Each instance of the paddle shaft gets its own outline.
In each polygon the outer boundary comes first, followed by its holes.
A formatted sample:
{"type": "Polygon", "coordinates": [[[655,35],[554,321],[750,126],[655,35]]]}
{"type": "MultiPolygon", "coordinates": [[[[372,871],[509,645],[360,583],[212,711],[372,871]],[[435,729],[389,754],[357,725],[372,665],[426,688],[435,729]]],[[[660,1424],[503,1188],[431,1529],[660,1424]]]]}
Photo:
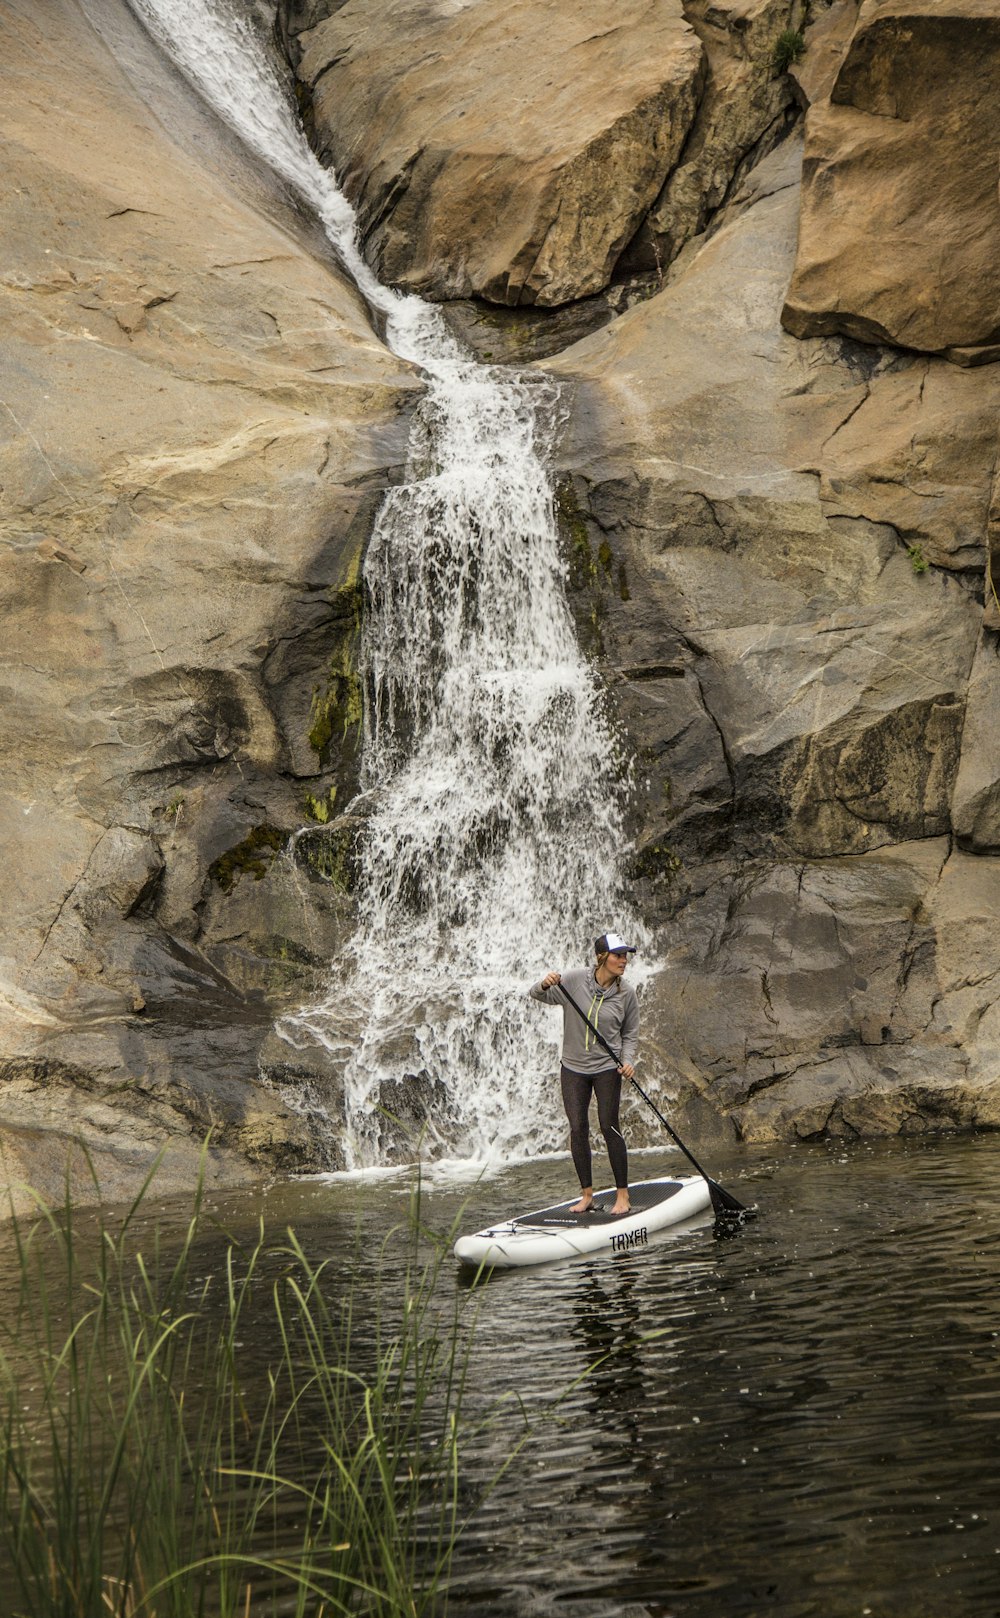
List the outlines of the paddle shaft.
{"type": "MultiPolygon", "coordinates": [[[[719,1201],[728,1212],[744,1212],[742,1204],[710,1177],[672,1127],[635,1079],[630,1075],[630,1081],[678,1147],[708,1184],[712,1195],[713,1205],[718,1207],[719,1201]]],[[[590,1029],[597,1041],[619,1068],[622,1064],[622,1058],[612,1048],[595,1025],[563,985],[559,983],[555,986],[590,1029]]]]}

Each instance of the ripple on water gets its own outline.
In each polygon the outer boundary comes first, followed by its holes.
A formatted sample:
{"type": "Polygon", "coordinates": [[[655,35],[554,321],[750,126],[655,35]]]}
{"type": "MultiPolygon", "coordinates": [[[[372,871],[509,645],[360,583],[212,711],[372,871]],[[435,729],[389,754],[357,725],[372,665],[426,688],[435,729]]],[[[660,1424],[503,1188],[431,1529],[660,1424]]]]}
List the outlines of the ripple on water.
{"type": "MultiPolygon", "coordinates": [[[[994,1618],[1000,1604],[1000,1311],[997,1304],[1000,1222],[994,1195],[1000,1144],[984,1137],[807,1149],[788,1154],[754,1189],[762,1214],[735,1242],[717,1242],[704,1230],[689,1232],[657,1251],[503,1279],[484,1290],[475,1360],[482,1389],[501,1379],[520,1390],[539,1426],[519,1461],[474,1517],[458,1559],[453,1611],[462,1615],[607,1612],[723,1618],[845,1618],[870,1612],[878,1618],[994,1618]]],[[[485,1477],[498,1449],[495,1438],[471,1462],[485,1477]]],[[[498,1206],[494,1185],[482,1210],[498,1206]]]]}
{"type": "MultiPolygon", "coordinates": [[[[472,1287],[447,1264],[434,1300],[445,1325],[456,1310],[472,1326],[461,1495],[467,1525],[456,1555],[450,1618],[962,1618],[995,1618],[1000,1606],[1000,1217],[996,1200],[1000,1139],[988,1136],[791,1149],[767,1158],[749,1152],[713,1168],[722,1182],[761,1211],[735,1240],[715,1240],[710,1223],[691,1227],[640,1252],[503,1275],[472,1287]]],[[[406,1218],[408,1189],[399,1179],[288,1183],[214,1200],[221,1224],[235,1235],[254,1231],[261,1209],[276,1236],[290,1223],[313,1258],[333,1257],[329,1284],[358,1281],[358,1344],[376,1287],[390,1319],[409,1245],[389,1234],[406,1218]]],[[[434,1230],[475,1229],[499,1214],[553,1200],[567,1187],[568,1161],[527,1163],[473,1187],[438,1182],[425,1190],[421,1219],[434,1230]]],[[[241,1348],[243,1381],[264,1380],[274,1346],[259,1334],[241,1348]]],[[[168,1202],[154,1211],[163,1231],[174,1214],[179,1244],[190,1209],[168,1202]]],[[[206,1241],[206,1274],[222,1256],[206,1241]]]]}

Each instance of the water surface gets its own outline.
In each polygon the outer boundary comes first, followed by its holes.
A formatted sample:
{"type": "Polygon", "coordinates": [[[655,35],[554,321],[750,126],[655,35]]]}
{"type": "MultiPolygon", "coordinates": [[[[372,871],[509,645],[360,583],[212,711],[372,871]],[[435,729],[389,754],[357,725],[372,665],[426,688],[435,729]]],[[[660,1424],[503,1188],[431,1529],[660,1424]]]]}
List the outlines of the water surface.
{"type": "MultiPolygon", "coordinates": [[[[806,1146],[712,1158],[713,1173],[760,1216],[732,1240],[718,1240],[706,1218],[642,1251],[501,1274],[475,1287],[447,1260],[436,1302],[445,1322],[455,1308],[474,1332],[466,1415],[495,1417],[466,1443],[462,1494],[470,1519],[454,1564],[453,1618],[758,1618],[994,1618],[1000,1607],[1000,1282],[1000,1137],[985,1136],[806,1146]]],[[[349,1270],[389,1318],[403,1282],[408,1183],[384,1178],[286,1183],[213,1199],[213,1209],[229,1232],[251,1234],[262,1212],[274,1238],[291,1223],[311,1257],[333,1256],[332,1285],[349,1270]]],[[[427,1230],[476,1229],[505,1213],[542,1205],[572,1188],[567,1159],[519,1166],[480,1184],[424,1184],[421,1213],[427,1230]]],[[[244,1343],[243,1375],[262,1377],[274,1346],[262,1337],[244,1343]]],[[[637,1156],[635,1172],[678,1171],[677,1153],[637,1156]]],[[[187,1216],[188,1204],[156,1204],[161,1235],[187,1216]]]]}
{"type": "MultiPolygon", "coordinates": [[[[997,1201],[1000,1140],[986,1136],[800,1148],[717,1176],[744,1201],[758,1201],[761,1215],[734,1240],[718,1241],[704,1225],[654,1250],[503,1277],[485,1289],[476,1352],[482,1383],[503,1379],[533,1400],[552,1398],[588,1365],[595,1367],[563,1404],[559,1433],[544,1432],[478,1516],[460,1553],[455,1612],[752,1618],[840,1618],[871,1613],[879,1618],[972,1618],[1000,1611],[1000,1214],[997,1201]]],[[[477,1209],[504,1207],[491,1185],[477,1195],[477,1209]]],[[[511,1176],[523,1198],[529,1175],[511,1176]]]]}

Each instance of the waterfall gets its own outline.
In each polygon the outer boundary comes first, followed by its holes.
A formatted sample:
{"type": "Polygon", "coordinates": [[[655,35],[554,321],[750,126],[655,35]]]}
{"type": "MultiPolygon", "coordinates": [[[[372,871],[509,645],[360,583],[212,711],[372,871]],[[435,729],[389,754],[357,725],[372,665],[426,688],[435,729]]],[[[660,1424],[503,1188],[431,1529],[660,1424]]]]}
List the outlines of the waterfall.
{"type": "Polygon", "coordinates": [[[384,502],[366,555],[361,665],[365,691],[363,790],[365,811],[357,932],[324,1000],[283,1020],[282,1031],[292,1042],[319,1041],[342,1068],[351,1160],[360,1165],[378,1162],[390,1147],[380,1103],[419,1095],[427,1117],[426,1154],[502,1161],[561,1145],[565,1127],[552,1086],[560,1019],[526,999],[526,986],[548,968],[583,963],[604,927],[631,927],[621,883],[623,774],[601,693],[578,648],[566,602],[547,454],[556,412],[555,386],[545,377],[482,364],[466,354],[435,307],[381,285],[361,257],[352,207],[306,144],[285,90],[249,27],[215,0],[130,0],[188,80],[228,124],[315,211],[343,265],[370,306],[381,314],[392,351],[421,367],[428,385],[412,433],[405,479],[384,502]]]}

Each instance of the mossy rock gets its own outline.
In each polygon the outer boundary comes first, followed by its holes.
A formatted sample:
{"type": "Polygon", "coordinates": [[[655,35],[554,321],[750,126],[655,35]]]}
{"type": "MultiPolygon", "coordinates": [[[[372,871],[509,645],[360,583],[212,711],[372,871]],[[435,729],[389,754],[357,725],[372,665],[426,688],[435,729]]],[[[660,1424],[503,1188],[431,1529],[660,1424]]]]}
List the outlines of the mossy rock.
{"type": "Polygon", "coordinates": [[[356,734],[363,718],[362,684],[357,671],[357,649],[362,623],[363,589],[359,578],[355,577],[333,597],[333,605],[342,625],[337,641],[331,654],[324,682],[313,689],[308,739],[323,768],[330,766],[335,746],[343,746],[353,730],[356,734]]]}
{"type": "Polygon", "coordinates": [[[325,826],[310,828],[296,839],[295,856],[297,863],[312,875],[330,883],[340,892],[351,894],[356,890],[360,872],[360,836],[365,823],[362,817],[344,814],[325,826]]]}
{"type": "Polygon", "coordinates": [[[327,825],[332,818],[338,791],[336,783],[331,786],[326,794],[319,796],[307,791],[304,795],[303,803],[304,811],[308,819],[320,825],[327,825]]]}
{"type": "MultiPolygon", "coordinates": [[[[595,546],[592,542],[590,525],[580,505],[571,480],[563,477],[557,484],[555,495],[556,516],[561,540],[568,565],[568,592],[582,649],[587,656],[599,659],[604,655],[603,627],[607,609],[606,589],[614,587],[614,555],[609,541],[603,536],[595,546]]],[[[624,599],[629,599],[627,582],[621,569],[617,589],[624,599]]]]}
{"type": "Polygon", "coordinates": [[[266,823],[256,827],[239,843],[217,858],[209,867],[208,876],[226,893],[230,893],[242,875],[250,874],[256,882],[263,879],[274,860],[287,844],[288,834],[274,826],[266,823]]]}
{"type": "Polygon", "coordinates": [[[629,876],[634,881],[646,881],[661,884],[669,884],[673,882],[682,865],[680,857],[671,845],[662,841],[637,849],[630,863],[629,876]]]}
{"type": "Polygon", "coordinates": [[[572,484],[568,479],[561,479],[557,485],[555,495],[556,514],[560,533],[568,552],[569,572],[569,586],[572,591],[591,589],[599,582],[598,562],[593,553],[586,520],[577,500],[572,484]]]}

